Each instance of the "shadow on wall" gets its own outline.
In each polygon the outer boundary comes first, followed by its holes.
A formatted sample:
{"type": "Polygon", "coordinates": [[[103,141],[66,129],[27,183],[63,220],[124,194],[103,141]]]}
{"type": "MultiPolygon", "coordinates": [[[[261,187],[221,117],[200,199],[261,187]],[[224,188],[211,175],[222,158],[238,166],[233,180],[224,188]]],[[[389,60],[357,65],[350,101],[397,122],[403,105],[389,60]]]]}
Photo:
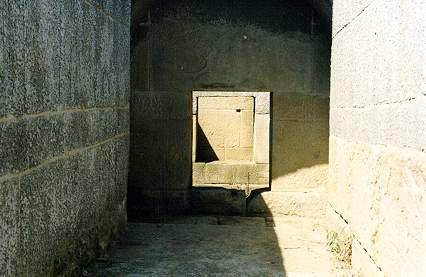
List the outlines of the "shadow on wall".
{"type": "Polygon", "coordinates": [[[328,160],[330,42],[329,31],[321,22],[307,1],[285,0],[251,1],[247,0],[233,1],[205,1],[183,0],[181,1],[158,1],[151,6],[151,26],[143,26],[146,37],[134,33],[132,59],[132,87],[136,90],[152,90],[186,94],[196,89],[206,90],[265,91],[272,91],[274,106],[272,111],[271,162],[271,172],[272,190],[297,190],[325,185],[328,160]]]}
{"type": "Polygon", "coordinates": [[[196,133],[197,138],[196,149],[196,162],[210,162],[217,161],[220,159],[219,158],[216,154],[203,130],[199,124],[197,122],[196,133]]]}

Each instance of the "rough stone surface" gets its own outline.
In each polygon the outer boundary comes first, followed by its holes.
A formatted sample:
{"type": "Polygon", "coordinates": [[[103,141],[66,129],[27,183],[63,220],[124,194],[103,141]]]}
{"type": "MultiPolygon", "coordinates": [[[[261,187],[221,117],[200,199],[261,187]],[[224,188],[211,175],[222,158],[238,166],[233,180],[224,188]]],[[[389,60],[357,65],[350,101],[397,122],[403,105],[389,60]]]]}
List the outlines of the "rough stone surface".
{"type": "Polygon", "coordinates": [[[248,215],[262,215],[285,216],[295,216],[317,218],[325,217],[326,205],[326,195],[324,190],[315,190],[313,191],[299,192],[263,192],[250,199],[247,204],[247,211],[248,215]]]}
{"type": "Polygon", "coordinates": [[[426,274],[426,267],[424,263],[426,250],[424,213],[426,207],[424,203],[426,170],[425,165],[426,130],[425,63],[425,1],[417,0],[408,2],[378,0],[374,1],[334,1],[330,123],[330,174],[328,191],[331,208],[344,219],[355,238],[352,260],[354,267],[363,276],[421,276],[426,274]]]}
{"type": "Polygon", "coordinates": [[[265,184],[269,184],[269,165],[267,164],[241,163],[237,161],[232,162],[228,162],[223,162],[199,163],[194,163],[193,168],[193,184],[265,184]]]}
{"type": "Polygon", "coordinates": [[[425,221],[422,215],[425,209],[422,192],[424,187],[424,179],[426,175],[426,157],[424,153],[412,150],[352,143],[332,137],[330,147],[330,184],[328,189],[329,201],[334,209],[346,220],[355,236],[368,253],[385,274],[390,271],[402,274],[408,272],[416,265],[416,272],[422,272],[425,247],[424,238],[424,229],[425,221]],[[405,253],[401,257],[401,250],[405,253]]]}
{"type": "Polygon", "coordinates": [[[267,227],[266,223],[264,218],[228,218],[222,221],[223,225],[215,225],[208,219],[209,224],[202,223],[198,224],[160,224],[144,223],[130,224],[126,233],[115,245],[109,253],[109,257],[106,263],[99,262],[85,271],[87,276],[154,276],[163,275],[196,276],[214,275],[229,276],[286,276],[290,277],[305,276],[351,276],[342,274],[333,265],[330,255],[325,249],[325,232],[316,221],[290,218],[274,219],[280,223],[273,227],[267,227]]]}
{"type": "Polygon", "coordinates": [[[235,189],[229,189],[210,187],[194,187],[191,191],[191,211],[196,213],[211,214],[218,215],[216,214],[227,215],[245,215],[246,211],[246,196],[244,191],[235,189]]]}
{"type": "Polygon", "coordinates": [[[197,138],[202,138],[197,141],[197,155],[202,162],[203,157],[221,160],[252,160],[253,155],[254,99],[251,97],[198,97],[197,124],[197,138]],[[213,153],[208,153],[208,149],[213,153]]]}
{"type": "Polygon", "coordinates": [[[77,274],[78,268],[82,263],[87,263],[105,250],[111,239],[126,222],[126,202],[129,114],[128,100],[129,92],[130,1],[12,1],[7,0],[0,2],[0,276],[49,276],[77,274]]]}
{"type": "MultiPolygon", "coordinates": [[[[271,114],[271,139],[272,189],[285,190],[292,186],[291,190],[303,189],[324,186],[323,172],[319,172],[316,166],[328,164],[328,114],[330,44],[327,28],[321,23],[310,5],[304,1],[265,1],[248,4],[248,0],[232,4],[228,1],[202,1],[186,0],[177,2],[170,1],[161,5],[151,2],[145,6],[151,7],[151,26],[134,33],[132,80],[132,86],[136,90],[166,91],[183,94],[193,91],[272,91],[271,99],[272,105],[268,111],[262,101],[255,101],[256,114],[271,114]],[[300,169],[304,174],[296,174],[300,169]]],[[[197,110],[196,101],[193,101],[193,112],[197,110]]],[[[318,8],[319,1],[313,1],[318,8]]],[[[144,22],[147,17],[140,17],[144,22]]]]}
{"type": "Polygon", "coordinates": [[[154,211],[163,209],[168,210],[172,209],[175,202],[177,211],[188,207],[186,196],[191,184],[192,144],[192,100],[189,92],[187,95],[169,92],[134,92],[132,96],[131,133],[131,150],[129,178],[129,208],[131,213],[153,208],[154,211]]]}

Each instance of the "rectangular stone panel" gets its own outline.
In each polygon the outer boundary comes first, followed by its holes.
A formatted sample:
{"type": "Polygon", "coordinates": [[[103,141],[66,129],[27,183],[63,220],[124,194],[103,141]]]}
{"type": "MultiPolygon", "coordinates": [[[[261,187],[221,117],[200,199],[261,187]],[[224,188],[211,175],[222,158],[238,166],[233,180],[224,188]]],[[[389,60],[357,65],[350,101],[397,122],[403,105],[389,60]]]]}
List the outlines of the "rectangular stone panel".
{"type": "Polygon", "coordinates": [[[0,275],[5,276],[17,276],[17,262],[19,255],[19,218],[19,204],[18,200],[19,190],[19,178],[13,178],[0,181],[0,255],[0,275]]]}
{"type": "Polygon", "coordinates": [[[209,109],[218,110],[236,110],[236,109],[252,111],[254,110],[254,97],[237,97],[239,96],[231,97],[222,97],[218,96],[216,97],[198,97],[198,111],[203,110],[211,110],[209,109]]]}
{"type": "Polygon", "coordinates": [[[254,161],[257,163],[261,163],[265,164],[269,163],[269,154],[270,140],[269,142],[270,134],[270,114],[263,114],[261,115],[256,115],[255,119],[254,130],[254,161]]]}

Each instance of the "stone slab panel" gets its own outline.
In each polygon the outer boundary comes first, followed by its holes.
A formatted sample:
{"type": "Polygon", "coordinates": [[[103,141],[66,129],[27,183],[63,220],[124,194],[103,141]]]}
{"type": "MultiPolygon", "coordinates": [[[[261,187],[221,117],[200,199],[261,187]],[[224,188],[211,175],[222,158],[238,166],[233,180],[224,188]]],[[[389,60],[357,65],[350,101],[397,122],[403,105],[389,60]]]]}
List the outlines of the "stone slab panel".
{"type": "Polygon", "coordinates": [[[415,267],[414,275],[424,270],[423,263],[426,244],[423,241],[423,215],[425,207],[422,201],[422,191],[424,187],[425,165],[425,154],[419,151],[349,142],[336,138],[332,138],[330,148],[330,170],[329,201],[338,213],[348,220],[350,226],[359,242],[384,273],[394,272],[398,275],[409,273],[415,267]]]}
{"type": "MultiPolygon", "coordinates": [[[[299,169],[294,172],[290,172],[281,176],[277,174],[275,176],[273,170],[272,172],[273,179],[272,177],[271,191],[304,191],[317,188],[326,187],[328,183],[328,165],[329,164],[325,163],[299,169]]],[[[274,164],[271,165],[274,171],[274,164]]]]}
{"type": "Polygon", "coordinates": [[[173,189],[185,189],[189,188],[191,180],[191,167],[192,159],[191,148],[192,150],[191,142],[192,120],[148,120],[146,121],[139,121],[137,126],[134,127],[134,131],[131,135],[132,144],[131,151],[129,179],[131,182],[131,186],[160,190],[168,188],[173,189]]]}
{"type": "Polygon", "coordinates": [[[240,137],[239,146],[242,147],[253,147],[254,119],[254,115],[252,111],[242,111],[241,114],[241,118],[240,137]]]}
{"type": "Polygon", "coordinates": [[[137,91],[132,94],[132,120],[136,121],[149,120],[166,120],[189,119],[191,118],[192,101],[190,95],[185,94],[172,91],[167,92],[161,91],[154,91],[150,92],[146,91],[137,91]]]}
{"type": "Polygon", "coordinates": [[[328,163],[328,124],[323,121],[325,123],[315,122],[283,121],[276,121],[273,123],[272,142],[272,190],[296,190],[322,186],[326,184],[327,178],[327,171],[325,167],[328,163]]]}
{"type": "Polygon", "coordinates": [[[12,178],[5,180],[0,180],[0,258],[0,275],[5,276],[17,276],[17,263],[19,255],[19,211],[19,178],[12,178]]]}
{"type": "Polygon", "coordinates": [[[351,263],[353,271],[361,277],[382,277],[386,276],[376,265],[369,255],[358,241],[354,240],[352,244],[352,256],[351,263]]]}
{"type": "Polygon", "coordinates": [[[286,94],[274,93],[273,98],[273,104],[274,106],[272,115],[274,121],[287,120],[293,120],[304,121],[306,118],[306,102],[308,102],[310,97],[309,96],[301,95],[295,93],[291,94],[286,94]]]}
{"type": "Polygon", "coordinates": [[[246,200],[245,195],[243,191],[233,190],[229,190],[222,188],[193,188],[191,191],[191,209],[195,212],[205,213],[209,214],[236,215],[244,215],[246,208],[246,200]]]}
{"type": "Polygon", "coordinates": [[[237,109],[250,111],[254,111],[254,97],[237,97],[239,96],[231,97],[223,97],[217,96],[215,97],[198,97],[198,113],[202,110],[237,110],[237,109]]]}
{"type": "Polygon", "coordinates": [[[423,97],[407,101],[385,105],[381,105],[366,109],[362,108],[344,109],[336,108],[331,110],[331,119],[330,130],[331,134],[349,141],[376,144],[382,144],[400,147],[409,147],[415,149],[422,150],[426,149],[426,99],[423,97]]]}
{"type": "Polygon", "coordinates": [[[259,163],[268,164],[270,160],[270,115],[268,114],[263,114],[259,115],[256,115],[255,119],[254,128],[254,162],[259,163]]]}
{"type": "Polygon", "coordinates": [[[225,160],[242,161],[249,161],[253,159],[253,148],[239,147],[240,148],[225,148],[225,160]]]}
{"type": "Polygon", "coordinates": [[[357,16],[365,10],[374,0],[357,0],[348,2],[343,0],[333,0],[333,9],[332,32],[333,36],[334,36],[349,24],[351,24],[353,20],[355,20],[357,16]]]}
{"type": "Polygon", "coordinates": [[[249,215],[262,215],[285,216],[293,216],[319,218],[325,215],[326,205],[326,195],[324,191],[320,190],[308,192],[263,192],[256,196],[248,202],[247,210],[249,215]]]}
{"type": "MultiPolygon", "coordinates": [[[[426,9],[424,1],[416,0],[403,5],[398,1],[376,0],[370,6],[338,35],[334,37],[333,41],[331,65],[331,107],[351,108],[356,107],[366,107],[401,102],[416,98],[421,98],[422,92],[426,91],[424,64],[426,36],[424,34],[424,28],[426,21],[424,14],[426,9]]],[[[352,5],[342,3],[348,1],[338,1],[336,10],[340,10],[339,6],[352,5]]]]}
{"type": "Polygon", "coordinates": [[[193,164],[194,169],[193,180],[193,184],[264,184],[269,183],[269,164],[240,163],[235,161],[231,163],[229,162],[196,163],[193,164]]]}

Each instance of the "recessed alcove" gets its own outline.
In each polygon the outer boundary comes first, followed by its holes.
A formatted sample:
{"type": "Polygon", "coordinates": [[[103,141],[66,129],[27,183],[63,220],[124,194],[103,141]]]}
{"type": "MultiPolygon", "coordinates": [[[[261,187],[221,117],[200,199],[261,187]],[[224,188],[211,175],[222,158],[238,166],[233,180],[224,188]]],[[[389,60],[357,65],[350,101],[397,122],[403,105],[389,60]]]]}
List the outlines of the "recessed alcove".
{"type": "Polygon", "coordinates": [[[193,91],[193,187],[221,187],[232,189],[245,190],[248,195],[253,189],[269,188],[270,144],[270,92],[242,92],[220,91],[193,91]]]}

